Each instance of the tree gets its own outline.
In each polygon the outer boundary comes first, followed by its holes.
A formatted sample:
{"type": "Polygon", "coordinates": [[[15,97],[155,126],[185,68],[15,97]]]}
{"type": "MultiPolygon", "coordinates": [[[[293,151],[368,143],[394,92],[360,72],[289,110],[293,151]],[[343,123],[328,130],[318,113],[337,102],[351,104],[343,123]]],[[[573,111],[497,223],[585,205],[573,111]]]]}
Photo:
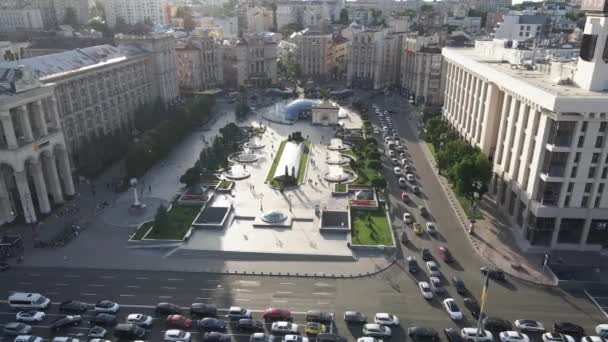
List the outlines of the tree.
{"type": "Polygon", "coordinates": [[[453,181],[457,192],[473,200],[475,192],[477,192],[480,198],[487,190],[487,186],[491,176],[491,162],[480,152],[467,156],[453,168],[453,181]]]}
{"type": "Polygon", "coordinates": [[[387,183],[385,179],[381,178],[376,178],[371,181],[372,188],[373,187],[379,190],[382,189],[384,189],[387,185],[387,183]]]}
{"type": "Polygon", "coordinates": [[[167,209],[164,205],[160,204],[158,208],[155,215],[154,226],[160,229],[165,229],[170,227],[170,223],[168,214],[167,209]]]}
{"type": "Polygon", "coordinates": [[[321,88],[319,91],[319,95],[321,99],[326,100],[330,98],[330,92],[325,88],[321,88]]]}
{"type": "Polygon", "coordinates": [[[69,6],[65,8],[65,12],[63,20],[63,24],[65,25],[69,25],[75,28],[79,26],[77,15],[77,14],[74,8],[70,6],[69,6]]]}
{"type": "Polygon", "coordinates": [[[339,18],[339,23],[345,25],[347,25],[349,22],[349,17],[348,10],[345,8],[344,8],[340,11],[339,18]]]}
{"type": "Polygon", "coordinates": [[[237,118],[237,119],[242,120],[246,118],[249,114],[251,110],[247,102],[246,96],[245,95],[241,96],[240,96],[237,102],[235,109],[235,114],[237,118]]]}

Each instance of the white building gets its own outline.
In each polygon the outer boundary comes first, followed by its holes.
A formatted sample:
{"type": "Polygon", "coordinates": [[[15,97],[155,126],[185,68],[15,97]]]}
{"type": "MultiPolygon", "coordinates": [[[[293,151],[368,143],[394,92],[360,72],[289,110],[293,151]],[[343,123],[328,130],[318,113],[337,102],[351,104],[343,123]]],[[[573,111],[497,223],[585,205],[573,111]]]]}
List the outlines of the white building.
{"type": "Polygon", "coordinates": [[[167,0],[105,0],[104,3],[107,25],[111,28],[115,26],[118,18],[122,18],[126,23],[132,25],[140,22],[144,22],[147,18],[156,25],[163,25],[169,22],[167,11],[167,0]]]}
{"type": "Polygon", "coordinates": [[[89,10],[90,8],[88,0],[53,0],[54,7],[57,20],[57,23],[60,24],[64,23],[66,10],[71,7],[74,10],[78,24],[83,25],[88,24],[89,18],[89,10]]]}
{"type": "MultiPolygon", "coordinates": [[[[604,15],[588,13],[582,47],[577,63],[527,64],[512,64],[504,61],[501,53],[489,53],[490,49],[466,49],[444,48],[443,53],[446,70],[444,117],[465,139],[488,155],[493,163],[493,180],[488,193],[496,197],[498,208],[510,221],[513,232],[523,249],[544,251],[554,249],[598,250],[608,246],[608,192],[605,187],[608,182],[608,76],[608,65],[603,56],[608,36],[608,19],[604,15]]],[[[497,45],[494,50],[505,49],[503,45],[497,45]]]]}
{"type": "Polygon", "coordinates": [[[281,0],[277,2],[277,25],[279,29],[289,24],[298,24],[304,27],[315,27],[338,20],[341,9],[344,8],[344,1],[340,0],[317,0],[305,1],[281,0]]]}
{"type": "Polygon", "coordinates": [[[431,105],[440,105],[443,103],[444,79],[442,76],[442,57],[438,36],[419,36],[413,35],[404,37],[403,48],[403,55],[401,61],[401,87],[407,90],[417,103],[425,103],[431,105]]]}
{"type": "Polygon", "coordinates": [[[246,34],[245,37],[238,42],[235,48],[237,81],[237,86],[269,86],[277,82],[277,43],[272,34],[264,33],[256,33],[254,34],[246,34]]]}
{"type": "Polygon", "coordinates": [[[24,42],[26,43],[18,42],[20,43],[5,41],[0,41],[0,61],[12,61],[21,59],[25,57],[24,49],[28,47],[30,43],[24,42]]]}
{"type": "Polygon", "coordinates": [[[300,35],[294,41],[297,46],[296,61],[301,67],[302,76],[317,79],[325,79],[331,76],[333,63],[332,56],[332,44],[333,40],[332,33],[323,32],[315,30],[308,29],[300,35]]]}
{"type": "Polygon", "coordinates": [[[223,47],[220,41],[208,32],[198,30],[184,42],[183,42],[176,48],[177,62],[177,70],[179,83],[179,87],[182,93],[202,91],[217,88],[222,88],[224,80],[223,77],[223,47]]]}
{"type": "Polygon", "coordinates": [[[40,10],[36,9],[0,9],[0,31],[32,30],[40,30],[44,28],[44,24],[42,18],[40,10]]]}
{"type": "Polygon", "coordinates": [[[515,12],[511,12],[503,17],[503,21],[499,23],[494,32],[493,37],[496,39],[506,40],[523,41],[534,39],[542,32],[544,27],[549,23],[548,17],[542,15],[530,14],[523,14],[515,12]]]}
{"type": "Polygon", "coordinates": [[[459,17],[456,16],[452,17],[447,17],[447,25],[451,28],[455,30],[462,31],[466,32],[470,34],[478,34],[481,30],[481,17],[473,17],[465,16],[459,17]]]}
{"type": "Polygon", "coordinates": [[[312,110],[312,123],[314,124],[326,126],[331,125],[338,125],[339,115],[339,106],[336,105],[327,101],[323,101],[323,102],[313,105],[312,110]]]}
{"type": "Polygon", "coordinates": [[[14,221],[17,216],[24,217],[26,222],[37,222],[37,213],[46,214],[50,213],[52,204],[58,205],[63,203],[66,196],[73,196],[75,192],[67,148],[61,128],[61,121],[54,92],[55,84],[51,83],[45,84],[41,83],[28,66],[11,67],[1,66],[0,71],[0,193],[0,224],[14,221]]]}

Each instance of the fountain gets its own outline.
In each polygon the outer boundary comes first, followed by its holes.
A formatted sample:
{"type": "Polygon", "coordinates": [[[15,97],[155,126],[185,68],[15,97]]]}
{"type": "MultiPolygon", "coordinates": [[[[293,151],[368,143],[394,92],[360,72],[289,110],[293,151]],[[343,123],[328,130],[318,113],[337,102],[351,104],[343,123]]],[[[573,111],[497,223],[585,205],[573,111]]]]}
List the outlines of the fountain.
{"type": "Polygon", "coordinates": [[[329,171],[324,175],[324,179],[330,182],[348,182],[354,180],[355,176],[352,172],[344,170],[343,166],[335,165],[329,165],[329,171]]]}
{"type": "Polygon", "coordinates": [[[333,152],[329,154],[328,155],[326,159],[326,163],[332,165],[345,165],[349,163],[350,159],[340,154],[340,153],[333,152]]]}
{"type": "Polygon", "coordinates": [[[334,138],[330,140],[330,143],[328,147],[326,147],[330,150],[335,151],[342,151],[348,148],[347,147],[345,144],[344,145],[341,139],[337,138],[334,138]]]}
{"type": "Polygon", "coordinates": [[[229,179],[234,180],[239,180],[244,179],[250,177],[250,173],[247,170],[245,165],[234,165],[226,172],[224,172],[224,176],[229,179]]]}

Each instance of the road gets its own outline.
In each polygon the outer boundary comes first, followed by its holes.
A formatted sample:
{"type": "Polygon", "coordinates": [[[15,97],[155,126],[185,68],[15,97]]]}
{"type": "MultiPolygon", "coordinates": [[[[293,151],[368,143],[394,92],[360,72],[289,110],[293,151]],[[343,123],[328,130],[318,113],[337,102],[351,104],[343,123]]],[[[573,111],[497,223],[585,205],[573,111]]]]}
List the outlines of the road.
{"type": "MultiPolygon", "coordinates": [[[[47,338],[52,336],[47,324],[58,314],[56,303],[69,299],[77,299],[92,303],[100,299],[110,299],[122,304],[120,318],[134,312],[152,314],[154,305],[161,301],[173,302],[186,308],[193,302],[215,303],[220,309],[220,314],[234,304],[255,310],[255,317],[260,319],[260,312],[269,306],[290,309],[294,312],[295,323],[302,323],[307,310],[318,309],[335,313],[337,318],[334,330],[352,341],[361,335],[361,326],[346,326],[341,318],[345,310],[358,310],[371,317],[376,312],[391,312],[401,319],[401,326],[395,329],[392,341],[404,341],[407,327],[419,325],[437,328],[473,326],[475,322],[462,304],[462,297],[449,285],[445,297],[454,297],[465,312],[465,320],[455,323],[449,319],[438,298],[426,302],[419,293],[416,281],[428,279],[424,272],[412,275],[406,271],[401,260],[391,268],[374,276],[360,279],[333,279],[220,275],[200,273],[128,271],[84,269],[38,268],[17,268],[0,274],[0,292],[5,299],[9,291],[23,291],[40,292],[50,297],[55,304],[49,309],[49,317],[35,328],[34,333],[47,338]]],[[[484,265],[472,249],[463,233],[411,127],[410,110],[401,105],[393,121],[408,149],[409,158],[414,162],[418,182],[423,190],[422,196],[414,198],[415,204],[405,206],[401,201],[397,178],[391,174],[392,165],[386,165],[386,175],[390,191],[391,213],[398,230],[406,229],[400,219],[405,209],[416,215],[416,219],[422,223],[417,207],[423,203],[429,208],[432,219],[439,226],[440,234],[436,239],[426,236],[418,237],[408,230],[412,242],[400,251],[404,256],[416,255],[420,263],[419,248],[429,247],[435,255],[439,245],[448,245],[457,261],[450,265],[439,262],[445,281],[449,284],[451,277],[456,275],[463,279],[474,298],[481,292],[480,267],[484,265]]],[[[589,333],[604,318],[584,295],[577,297],[555,289],[549,290],[510,280],[504,283],[491,282],[487,307],[487,314],[513,320],[522,318],[541,320],[549,327],[554,321],[569,321],[582,324],[589,333]]],[[[147,340],[159,341],[166,327],[163,322],[155,322],[147,340]]],[[[4,301],[0,306],[0,323],[14,321],[14,313],[4,301]]],[[[83,336],[87,329],[87,325],[60,332],[60,335],[83,336]]],[[[247,341],[248,336],[230,329],[234,341],[247,341]]],[[[372,123],[377,119],[371,114],[372,123]]]]}

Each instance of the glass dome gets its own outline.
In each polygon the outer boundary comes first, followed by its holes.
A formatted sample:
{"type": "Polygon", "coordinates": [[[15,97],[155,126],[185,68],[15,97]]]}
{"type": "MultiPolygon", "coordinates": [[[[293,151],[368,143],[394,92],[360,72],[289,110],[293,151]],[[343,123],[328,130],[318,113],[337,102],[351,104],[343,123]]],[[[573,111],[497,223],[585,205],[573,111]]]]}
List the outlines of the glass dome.
{"type": "Polygon", "coordinates": [[[273,209],[263,214],[261,218],[264,222],[271,223],[276,223],[284,221],[288,218],[287,217],[282,211],[275,209],[273,209]]]}
{"type": "Polygon", "coordinates": [[[289,121],[297,121],[301,114],[306,112],[311,113],[313,105],[317,104],[319,101],[308,99],[297,99],[286,105],[284,109],[283,108],[284,113],[284,117],[289,121]]]}

